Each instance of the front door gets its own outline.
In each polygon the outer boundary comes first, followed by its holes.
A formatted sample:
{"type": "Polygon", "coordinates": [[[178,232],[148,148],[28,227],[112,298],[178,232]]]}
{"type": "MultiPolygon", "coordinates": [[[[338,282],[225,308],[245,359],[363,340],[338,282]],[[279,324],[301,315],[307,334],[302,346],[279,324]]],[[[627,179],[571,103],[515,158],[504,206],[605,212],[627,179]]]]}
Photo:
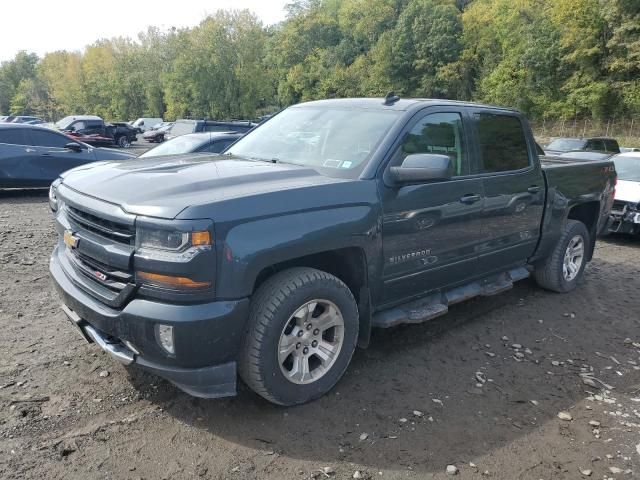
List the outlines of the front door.
{"type": "Polygon", "coordinates": [[[383,208],[383,279],[382,292],[383,304],[389,305],[423,295],[429,291],[457,283],[475,274],[477,261],[477,247],[482,238],[482,224],[481,219],[484,202],[482,179],[469,177],[470,167],[470,153],[463,112],[454,108],[444,108],[436,110],[428,110],[409,125],[401,143],[392,156],[390,166],[400,165],[407,155],[419,153],[434,153],[448,155],[454,166],[455,174],[451,179],[404,186],[384,186],[382,194],[383,208]]]}
{"type": "Polygon", "coordinates": [[[74,143],[72,139],[60,133],[43,129],[31,129],[29,132],[35,155],[34,165],[38,167],[38,177],[39,181],[42,186],[47,186],[63,172],[80,165],[95,161],[94,153],[85,148],[78,152],[65,148],[65,144],[74,143]]]}

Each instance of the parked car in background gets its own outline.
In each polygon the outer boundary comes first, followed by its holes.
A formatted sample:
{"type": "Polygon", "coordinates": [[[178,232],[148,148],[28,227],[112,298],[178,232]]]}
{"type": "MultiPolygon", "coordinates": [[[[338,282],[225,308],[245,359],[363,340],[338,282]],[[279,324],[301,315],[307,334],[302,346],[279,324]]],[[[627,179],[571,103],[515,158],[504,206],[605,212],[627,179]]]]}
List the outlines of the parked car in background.
{"type": "Polygon", "coordinates": [[[114,143],[118,146],[124,148],[129,148],[133,142],[137,141],[138,130],[132,126],[125,122],[113,122],[110,124],[106,124],[106,128],[114,127],[111,133],[114,138],[114,143]]]}
{"type": "Polygon", "coordinates": [[[248,121],[225,121],[203,120],[197,120],[181,119],[176,121],[170,131],[165,135],[165,139],[173,138],[182,135],[190,133],[209,132],[228,132],[245,133],[254,128],[258,124],[248,121]]]}
{"type": "Polygon", "coordinates": [[[37,122],[44,123],[44,121],[37,117],[33,116],[15,116],[11,122],[12,123],[26,123],[37,122]]]}
{"type": "Polygon", "coordinates": [[[621,153],[636,152],[640,152],[640,148],[636,147],[620,147],[620,151],[621,153]]]}
{"type": "Polygon", "coordinates": [[[168,155],[174,155],[192,153],[221,153],[244,134],[229,132],[211,132],[207,133],[188,134],[170,139],[140,155],[140,158],[144,158],[168,155]]]}
{"type": "Polygon", "coordinates": [[[533,275],[540,286],[560,293],[576,289],[594,252],[596,237],[607,225],[617,176],[612,162],[548,162],[536,154],[535,141],[525,117],[510,109],[441,100],[401,99],[391,93],[384,99],[348,99],[317,101],[290,107],[242,137],[221,155],[142,158],[127,163],[109,162],[68,172],[50,187],[58,241],[48,266],[71,325],[119,361],[145,369],[167,379],[193,396],[217,397],[235,394],[237,372],[251,389],[277,405],[295,405],[316,399],[331,389],[345,372],[357,345],[367,346],[372,328],[423,322],[446,313],[449,306],[472,297],[493,295],[511,288],[515,282],[533,275]]]}
{"type": "Polygon", "coordinates": [[[132,124],[132,126],[137,129],[139,133],[143,133],[152,128],[162,123],[164,119],[155,117],[142,117],[135,120],[132,124]]]}
{"type": "Polygon", "coordinates": [[[96,146],[109,146],[116,145],[127,149],[132,143],[137,140],[137,130],[131,126],[124,122],[116,122],[112,124],[105,123],[101,117],[88,115],[66,117],[55,124],[57,128],[85,143],[96,146]]]}
{"type": "Polygon", "coordinates": [[[612,222],[610,226],[610,232],[621,233],[627,233],[636,235],[640,235],[640,152],[628,152],[613,157],[613,159],[618,177],[618,181],[616,187],[615,198],[611,214],[612,222]]]}
{"type": "Polygon", "coordinates": [[[605,152],[611,155],[620,153],[620,149],[618,143],[615,139],[606,137],[574,138],[564,137],[566,138],[557,138],[550,142],[544,149],[547,155],[559,154],[572,151],[588,151],[605,152]]]}
{"type": "Polygon", "coordinates": [[[173,122],[162,122],[159,126],[153,127],[142,134],[144,140],[151,143],[161,143],[165,140],[165,136],[173,126],[173,122]]]}
{"type": "Polygon", "coordinates": [[[7,116],[0,117],[0,121],[6,123],[10,123],[16,117],[14,116],[9,115],[7,116]]]}
{"type": "Polygon", "coordinates": [[[132,154],[112,149],[96,148],[75,140],[60,132],[43,127],[12,123],[10,124],[0,124],[0,188],[13,188],[46,187],[63,172],[81,165],[101,160],[121,160],[133,158],[132,154]]]}

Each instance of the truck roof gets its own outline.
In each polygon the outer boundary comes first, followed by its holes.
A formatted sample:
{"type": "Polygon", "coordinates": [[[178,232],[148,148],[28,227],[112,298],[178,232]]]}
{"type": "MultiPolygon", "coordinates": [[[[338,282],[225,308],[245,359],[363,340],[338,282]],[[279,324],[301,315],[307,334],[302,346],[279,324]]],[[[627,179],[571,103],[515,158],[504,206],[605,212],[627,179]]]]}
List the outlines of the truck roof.
{"type": "Polygon", "coordinates": [[[482,108],[492,108],[504,111],[510,111],[517,112],[517,110],[510,108],[460,101],[440,99],[416,98],[402,98],[390,104],[385,104],[384,98],[347,98],[343,99],[335,99],[311,101],[295,105],[289,108],[297,108],[309,106],[321,106],[341,108],[367,109],[386,110],[405,111],[420,107],[433,105],[448,106],[468,106],[482,108]]]}

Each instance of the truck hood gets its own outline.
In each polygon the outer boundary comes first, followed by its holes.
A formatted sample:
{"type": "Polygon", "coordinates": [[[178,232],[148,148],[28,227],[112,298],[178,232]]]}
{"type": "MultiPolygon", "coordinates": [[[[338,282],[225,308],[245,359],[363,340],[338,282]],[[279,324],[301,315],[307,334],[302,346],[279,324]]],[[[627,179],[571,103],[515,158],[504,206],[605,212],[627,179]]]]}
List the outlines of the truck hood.
{"type": "Polygon", "coordinates": [[[622,180],[618,180],[616,187],[616,191],[615,198],[617,200],[629,202],[634,203],[640,203],[640,182],[628,181],[622,180]]]}
{"type": "MultiPolygon", "coordinates": [[[[146,158],[123,161],[100,162],[78,167],[62,174],[62,184],[78,192],[119,206],[128,213],[168,219],[176,218],[180,213],[194,206],[204,206],[225,203],[229,207],[229,199],[245,199],[272,192],[280,192],[293,189],[349,182],[344,180],[327,177],[319,174],[314,169],[283,163],[276,164],[262,161],[252,161],[235,157],[186,154],[187,155],[146,158]]],[[[194,214],[208,213],[205,217],[212,217],[211,209],[199,208],[194,214]]],[[[186,214],[179,218],[203,218],[186,214]]],[[[261,202],[254,202],[254,208],[258,209],[261,202]]]]}

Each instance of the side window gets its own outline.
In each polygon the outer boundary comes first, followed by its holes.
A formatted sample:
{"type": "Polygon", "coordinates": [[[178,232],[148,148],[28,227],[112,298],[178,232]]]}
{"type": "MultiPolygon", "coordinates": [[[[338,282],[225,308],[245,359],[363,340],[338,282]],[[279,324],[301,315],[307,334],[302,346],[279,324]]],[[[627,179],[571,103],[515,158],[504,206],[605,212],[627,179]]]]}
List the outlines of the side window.
{"type": "Polygon", "coordinates": [[[44,130],[37,129],[33,129],[30,133],[31,133],[32,145],[36,146],[54,148],[64,148],[65,145],[73,141],[64,135],[44,130]]]}
{"type": "Polygon", "coordinates": [[[588,150],[599,151],[603,151],[604,153],[605,149],[604,143],[602,140],[594,139],[589,141],[588,142],[586,148],[588,150]]]}
{"type": "Polygon", "coordinates": [[[209,146],[209,152],[214,153],[220,153],[226,149],[232,142],[233,144],[233,140],[220,140],[222,141],[212,142],[209,146]]]}
{"type": "Polygon", "coordinates": [[[222,132],[229,131],[229,127],[228,126],[220,125],[213,124],[213,125],[209,124],[205,124],[204,126],[204,130],[202,131],[211,132],[222,132]]]}
{"type": "Polygon", "coordinates": [[[474,116],[477,130],[480,155],[480,173],[486,173],[519,170],[527,167],[531,164],[524,129],[518,117],[510,115],[487,113],[476,113],[474,116]]]}
{"type": "Polygon", "coordinates": [[[399,165],[408,155],[425,153],[440,154],[449,156],[452,162],[456,176],[468,174],[468,164],[464,147],[464,141],[461,115],[459,113],[448,112],[429,114],[419,121],[405,137],[399,149],[400,154],[399,165]]]}
{"type": "Polygon", "coordinates": [[[619,145],[618,145],[617,141],[616,141],[612,139],[608,139],[603,142],[605,142],[606,150],[607,152],[620,153],[619,145]]]}
{"type": "Polygon", "coordinates": [[[70,127],[70,130],[78,132],[78,131],[83,130],[86,128],[86,123],[83,121],[76,121],[78,122],[74,122],[70,127]]]}
{"type": "Polygon", "coordinates": [[[29,139],[26,130],[21,128],[8,128],[4,129],[0,129],[0,144],[23,145],[30,145],[29,139]]]}

